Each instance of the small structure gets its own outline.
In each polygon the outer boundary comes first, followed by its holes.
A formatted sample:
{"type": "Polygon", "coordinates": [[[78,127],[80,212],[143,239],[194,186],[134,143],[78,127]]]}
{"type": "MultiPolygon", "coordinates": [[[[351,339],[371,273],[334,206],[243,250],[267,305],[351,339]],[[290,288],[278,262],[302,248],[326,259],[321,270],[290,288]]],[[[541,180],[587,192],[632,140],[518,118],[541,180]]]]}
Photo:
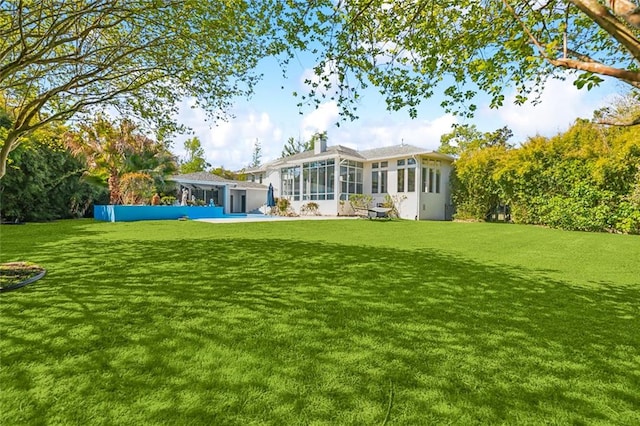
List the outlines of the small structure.
{"type": "Polygon", "coordinates": [[[203,205],[214,205],[223,209],[224,214],[245,214],[256,210],[263,206],[266,198],[268,187],[259,183],[248,181],[240,181],[227,179],[207,172],[196,172],[187,174],[175,175],[169,179],[177,184],[176,185],[181,192],[187,191],[187,197],[191,197],[196,203],[203,205]]]}
{"type": "Polygon", "coordinates": [[[176,183],[180,203],[172,206],[156,205],[149,206],[139,205],[100,205],[94,206],[94,219],[114,222],[119,221],[160,220],[186,218],[192,219],[215,218],[221,218],[232,214],[237,215],[242,215],[262,207],[267,193],[267,186],[252,182],[229,180],[207,172],[198,172],[173,176],[170,180],[176,183]]]}

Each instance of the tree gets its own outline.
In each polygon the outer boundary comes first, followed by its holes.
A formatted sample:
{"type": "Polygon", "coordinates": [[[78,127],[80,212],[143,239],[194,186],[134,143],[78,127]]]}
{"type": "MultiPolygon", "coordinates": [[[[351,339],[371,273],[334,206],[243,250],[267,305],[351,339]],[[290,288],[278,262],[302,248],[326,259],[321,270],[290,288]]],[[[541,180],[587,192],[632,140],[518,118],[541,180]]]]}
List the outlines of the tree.
{"type": "Polygon", "coordinates": [[[154,180],[152,176],[146,173],[134,172],[124,173],[121,179],[121,188],[123,204],[133,205],[138,204],[144,204],[149,202],[155,192],[154,184],[154,180]]]}
{"type": "MultiPolygon", "coordinates": [[[[539,94],[548,78],[566,78],[566,70],[574,71],[576,87],[590,89],[605,77],[614,78],[635,88],[640,88],[640,11],[631,0],[606,0],[604,5],[596,0],[545,0],[538,2],[526,0],[459,0],[454,5],[430,0],[355,0],[334,2],[327,0],[312,3],[299,1],[285,11],[283,20],[289,39],[296,38],[301,45],[313,45],[317,54],[316,79],[307,79],[312,91],[301,100],[319,103],[330,97],[342,105],[342,114],[356,118],[359,91],[371,84],[378,86],[386,98],[388,108],[394,110],[407,107],[412,118],[417,114],[417,104],[433,95],[442,82],[446,99],[441,103],[445,110],[470,116],[476,108],[472,101],[479,91],[491,96],[491,107],[503,105],[505,88],[516,88],[516,104],[539,94]]],[[[288,53],[295,54],[295,45],[288,53]]]]}
{"type": "Polygon", "coordinates": [[[447,154],[458,156],[468,151],[478,150],[483,148],[497,146],[508,148],[512,148],[508,141],[513,135],[513,132],[506,126],[498,129],[492,132],[481,133],[475,125],[454,125],[451,132],[441,136],[441,144],[437,151],[447,154]]]}
{"type": "Polygon", "coordinates": [[[305,142],[298,138],[297,140],[290,136],[286,142],[283,148],[282,154],[281,155],[283,158],[303,152],[313,149],[311,148],[309,141],[305,142]]]}
{"type": "Polygon", "coordinates": [[[205,153],[200,141],[198,137],[193,137],[195,138],[187,139],[184,143],[184,147],[186,151],[186,158],[180,163],[180,173],[184,174],[204,171],[211,166],[204,157],[205,153]]]}
{"type": "Polygon", "coordinates": [[[177,173],[179,169],[176,157],[170,152],[165,143],[157,142],[147,137],[137,137],[138,143],[134,150],[127,154],[127,160],[125,166],[125,170],[129,172],[142,172],[152,177],[154,183],[155,191],[163,193],[169,192],[173,193],[175,184],[166,181],[166,177],[177,173]]]}
{"type": "Polygon", "coordinates": [[[454,125],[452,131],[441,136],[440,143],[439,152],[451,155],[458,156],[463,152],[468,149],[482,139],[482,132],[479,131],[475,125],[454,125]]]}
{"type": "Polygon", "coordinates": [[[456,219],[464,219],[485,220],[501,203],[501,193],[500,188],[493,178],[493,174],[499,169],[500,162],[508,152],[508,146],[494,145],[496,146],[484,146],[480,148],[462,152],[460,158],[455,161],[455,173],[452,182],[452,197],[457,208],[456,219]]]}
{"type": "Polygon", "coordinates": [[[252,161],[250,165],[248,166],[253,168],[261,166],[262,149],[261,145],[257,138],[254,144],[254,146],[252,156],[252,161]]]}
{"type": "Polygon", "coordinates": [[[509,151],[503,158],[493,176],[491,185],[498,185],[501,193],[511,208],[512,220],[521,223],[541,224],[565,229],[595,231],[610,231],[630,233],[640,233],[640,203],[635,196],[640,185],[640,127],[607,127],[596,125],[585,120],[579,120],[565,132],[550,138],[538,136],[531,138],[518,148],[509,151]]]}
{"type": "Polygon", "coordinates": [[[157,143],[140,133],[138,126],[130,120],[124,119],[113,123],[103,115],[97,115],[93,121],[80,124],[76,131],[68,133],[66,139],[67,147],[76,155],[83,159],[86,163],[89,174],[105,179],[109,188],[111,205],[121,203],[121,196],[120,179],[126,173],[143,171],[156,177],[165,175],[175,170],[175,164],[171,155],[162,144],[157,143]]]}
{"type": "MultiPolygon", "coordinates": [[[[10,171],[3,179],[0,188],[0,215],[2,220],[19,221],[39,221],[84,216],[94,202],[104,201],[108,196],[106,189],[95,186],[89,181],[82,178],[85,166],[65,149],[62,142],[64,134],[67,130],[66,127],[49,125],[40,128],[28,136],[27,140],[11,153],[8,164],[10,171]]],[[[0,110],[0,128],[10,127],[10,117],[0,110]]]]}
{"type": "Polygon", "coordinates": [[[616,97],[611,104],[599,110],[594,112],[593,122],[599,124],[621,126],[632,126],[640,124],[640,91],[630,91],[624,95],[616,97]]]}
{"type": "Polygon", "coordinates": [[[213,174],[229,180],[241,180],[241,181],[246,179],[246,175],[242,172],[235,172],[224,168],[224,166],[218,166],[220,167],[213,168],[210,172],[213,174]]]}
{"type": "Polygon", "coordinates": [[[0,93],[11,116],[15,117],[12,126],[0,136],[0,178],[5,175],[7,155],[20,144],[31,131],[55,121],[62,122],[98,107],[112,107],[150,122],[159,131],[176,127],[171,117],[176,111],[176,102],[187,96],[192,96],[214,117],[220,117],[234,97],[250,94],[258,78],[251,71],[260,59],[274,48],[267,38],[271,14],[270,2],[178,0],[131,0],[127,1],[99,0],[66,1],[58,0],[22,0],[18,1],[0,1],[0,93]]]}
{"type": "Polygon", "coordinates": [[[283,158],[289,156],[303,152],[314,150],[316,142],[321,143],[323,142],[326,143],[328,139],[327,134],[327,130],[322,132],[316,132],[312,135],[308,141],[304,141],[299,137],[296,141],[292,136],[288,139],[283,148],[282,154],[281,154],[283,158]]]}

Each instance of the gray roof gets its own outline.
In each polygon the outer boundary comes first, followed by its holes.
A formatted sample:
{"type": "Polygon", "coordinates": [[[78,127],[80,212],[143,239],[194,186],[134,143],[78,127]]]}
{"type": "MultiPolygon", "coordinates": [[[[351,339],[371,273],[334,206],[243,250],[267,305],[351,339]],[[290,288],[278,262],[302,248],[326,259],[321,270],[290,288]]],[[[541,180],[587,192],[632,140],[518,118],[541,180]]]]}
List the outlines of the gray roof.
{"type": "Polygon", "coordinates": [[[172,176],[170,180],[179,181],[193,181],[213,183],[232,183],[233,181],[229,180],[217,175],[207,172],[197,172],[172,176]]]}
{"type": "Polygon", "coordinates": [[[330,157],[334,157],[337,155],[348,156],[360,159],[364,159],[357,151],[351,148],[340,145],[336,145],[334,146],[330,146],[324,151],[318,154],[317,154],[312,150],[307,151],[296,154],[278,159],[268,164],[268,166],[276,166],[285,163],[314,158],[330,157]]]}
{"type": "Polygon", "coordinates": [[[184,174],[172,176],[171,180],[181,183],[190,184],[197,184],[197,183],[213,185],[228,185],[240,189],[262,189],[267,190],[266,186],[255,182],[232,180],[207,172],[196,172],[194,173],[184,174]]]}
{"type": "MultiPolygon", "coordinates": [[[[304,160],[314,159],[329,158],[340,156],[362,161],[368,161],[381,160],[416,155],[422,155],[446,161],[454,161],[453,157],[448,155],[407,144],[401,144],[392,146],[371,149],[360,151],[341,145],[330,146],[324,151],[318,154],[311,150],[306,151],[271,161],[258,167],[244,169],[240,172],[247,174],[267,171],[270,168],[277,168],[289,163],[297,163],[304,160]]],[[[236,182],[221,179],[228,182],[236,182]]]]}
{"type": "Polygon", "coordinates": [[[448,155],[407,144],[401,144],[392,146],[359,151],[340,145],[327,147],[326,151],[316,154],[311,150],[275,160],[264,166],[271,167],[277,167],[287,163],[316,158],[341,156],[345,156],[360,160],[368,161],[416,155],[423,155],[435,158],[449,161],[453,161],[453,157],[448,155]]]}
{"type": "Polygon", "coordinates": [[[369,160],[400,157],[411,155],[431,154],[434,152],[412,145],[403,144],[386,147],[377,148],[361,151],[360,150],[360,155],[366,159],[369,160]]]}
{"type": "Polygon", "coordinates": [[[238,171],[237,173],[243,173],[248,174],[262,172],[266,171],[266,165],[259,165],[261,166],[253,167],[247,167],[238,171]]]}
{"type": "Polygon", "coordinates": [[[269,188],[268,187],[262,184],[256,182],[246,181],[230,181],[235,184],[236,184],[236,188],[239,189],[261,189],[266,190],[269,188]]]}

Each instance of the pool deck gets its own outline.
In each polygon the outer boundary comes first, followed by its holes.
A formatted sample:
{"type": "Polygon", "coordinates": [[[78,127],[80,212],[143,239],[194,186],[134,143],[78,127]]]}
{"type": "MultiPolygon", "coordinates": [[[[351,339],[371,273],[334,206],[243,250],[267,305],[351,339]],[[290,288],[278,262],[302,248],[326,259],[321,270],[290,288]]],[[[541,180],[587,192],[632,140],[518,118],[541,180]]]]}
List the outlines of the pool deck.
{"type": "Polygon", "coordinates": [[[193,219],[193,220],[202,222],[213,223],[236,223],[259,222],[284,221],[317,220],[346,220],[359,219],[359,217],[351,216],[302,216],[288,217],[271,215],[253,214],[247,214],[246,216],[217,218],[207,218],[193,219]]]}

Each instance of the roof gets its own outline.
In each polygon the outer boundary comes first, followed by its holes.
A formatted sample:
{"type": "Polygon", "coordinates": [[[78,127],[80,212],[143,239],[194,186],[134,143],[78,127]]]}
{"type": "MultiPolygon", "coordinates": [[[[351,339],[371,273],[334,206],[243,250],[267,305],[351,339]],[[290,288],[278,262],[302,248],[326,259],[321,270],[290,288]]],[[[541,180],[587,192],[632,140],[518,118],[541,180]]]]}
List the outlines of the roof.
{"type": "Polygon", "coordinates": [[[261,166],[253,167],[247,167],[238,171],[237,173],[241,173],[248,174],[262,172],[266,171],[266,165],[259,165],[261,166]]]}
{"type": "MultiPolygon", "coordinates": [[[[241,172],[245,174],[264,172],[271,168],[278,168],[290,163],[298,163],[305,160],[341,157],[348,157],[355,160],[364,161],[372,161],[418,155],[428,156],[428,157],[452,162],[455,159],[452,156],[423,148],[407,144],[401,144],[392,146],[371,149],[360,151],[341,145],[330,146],[324,151],[316,155],[314,150],[310,150],[274,160],[257,167],[245,168],[241,172]]],[[[239,182],[237,181],[232,181],[224,180],[230,182],[239,182]]],[[[188,175],[179,175],[182,176],[190,176],[188,175]]],[[[189,175],[197,175],[197,173],[189,175]]]]}
{"type": "Polygon", "coordinates": [[[232,180],[207,172],[196,172],[194,173],[183,174],[172,176],[170,180],[186,184],[196,184],[221,185],[230,186],[236,189],[260,189],[267,190],[266,186],[255,182],[232,180]]]}
{"type": "Polygon", "coordinates": [[[246,181],[230,181],[237,186],[234,187],[237,189],[259,189],[266,190],[269,188],[268,187],[262,184],[256,182],[246,181]]]}
{"type": "Polygon", "coordinates": [[[402,144],[393,146],[372,149],[360,151],[360,154],[368,161],[416,155],[423,155],[453,162],[454,158],[448,155],[407,144],[402,144]]]}
{"type": "Polygon", "coordinates": [[[422,155],[452,162],[454,158],[448,155],[407,144],[402,144],[391,146],[360,151],[340,145],[327,147],[326,151],[316,154],[311,150],[275,160],[262,167],[278,167],[288,163],[295,163],[303,160],[314,159],[329,158],[339,156],[343,157],[345,156],[362,161],[368,161],[381,160],[416,155],[422,155]]]}
{"type": "Polygon", "coordinates": [[[331,146],[321,153],[317,154],[312,150],[302,152],[275,160],[266,165],[271,167],[292,162],[298,162],[302,160],[314,158],[325,158],[323,157],[331,158],[337,156],[347,156],[362,160],[365,160],[356,150],[342,145],[334,145],[336,146],[331,146]]]}
{"type": "Polygon", "coordinates": [[[172,176],[171,179],[172,180],[180,182],[189,182],[193,181],[197,182],[218,183],[222,184],[227,183],[231,183],[235,181],[233,181],[211,173],[202,171],[203,172],[197,172],[172,176]]]}
{"type": "Polygon", "coordinates": [[[414,155],[427,154],[433,152],[422,148],[405,144],[377,148],[361,151],[359,152],[365,159],[370,160],[385,158],[389,158],[400,157],[410,155],[414,155]]]}

